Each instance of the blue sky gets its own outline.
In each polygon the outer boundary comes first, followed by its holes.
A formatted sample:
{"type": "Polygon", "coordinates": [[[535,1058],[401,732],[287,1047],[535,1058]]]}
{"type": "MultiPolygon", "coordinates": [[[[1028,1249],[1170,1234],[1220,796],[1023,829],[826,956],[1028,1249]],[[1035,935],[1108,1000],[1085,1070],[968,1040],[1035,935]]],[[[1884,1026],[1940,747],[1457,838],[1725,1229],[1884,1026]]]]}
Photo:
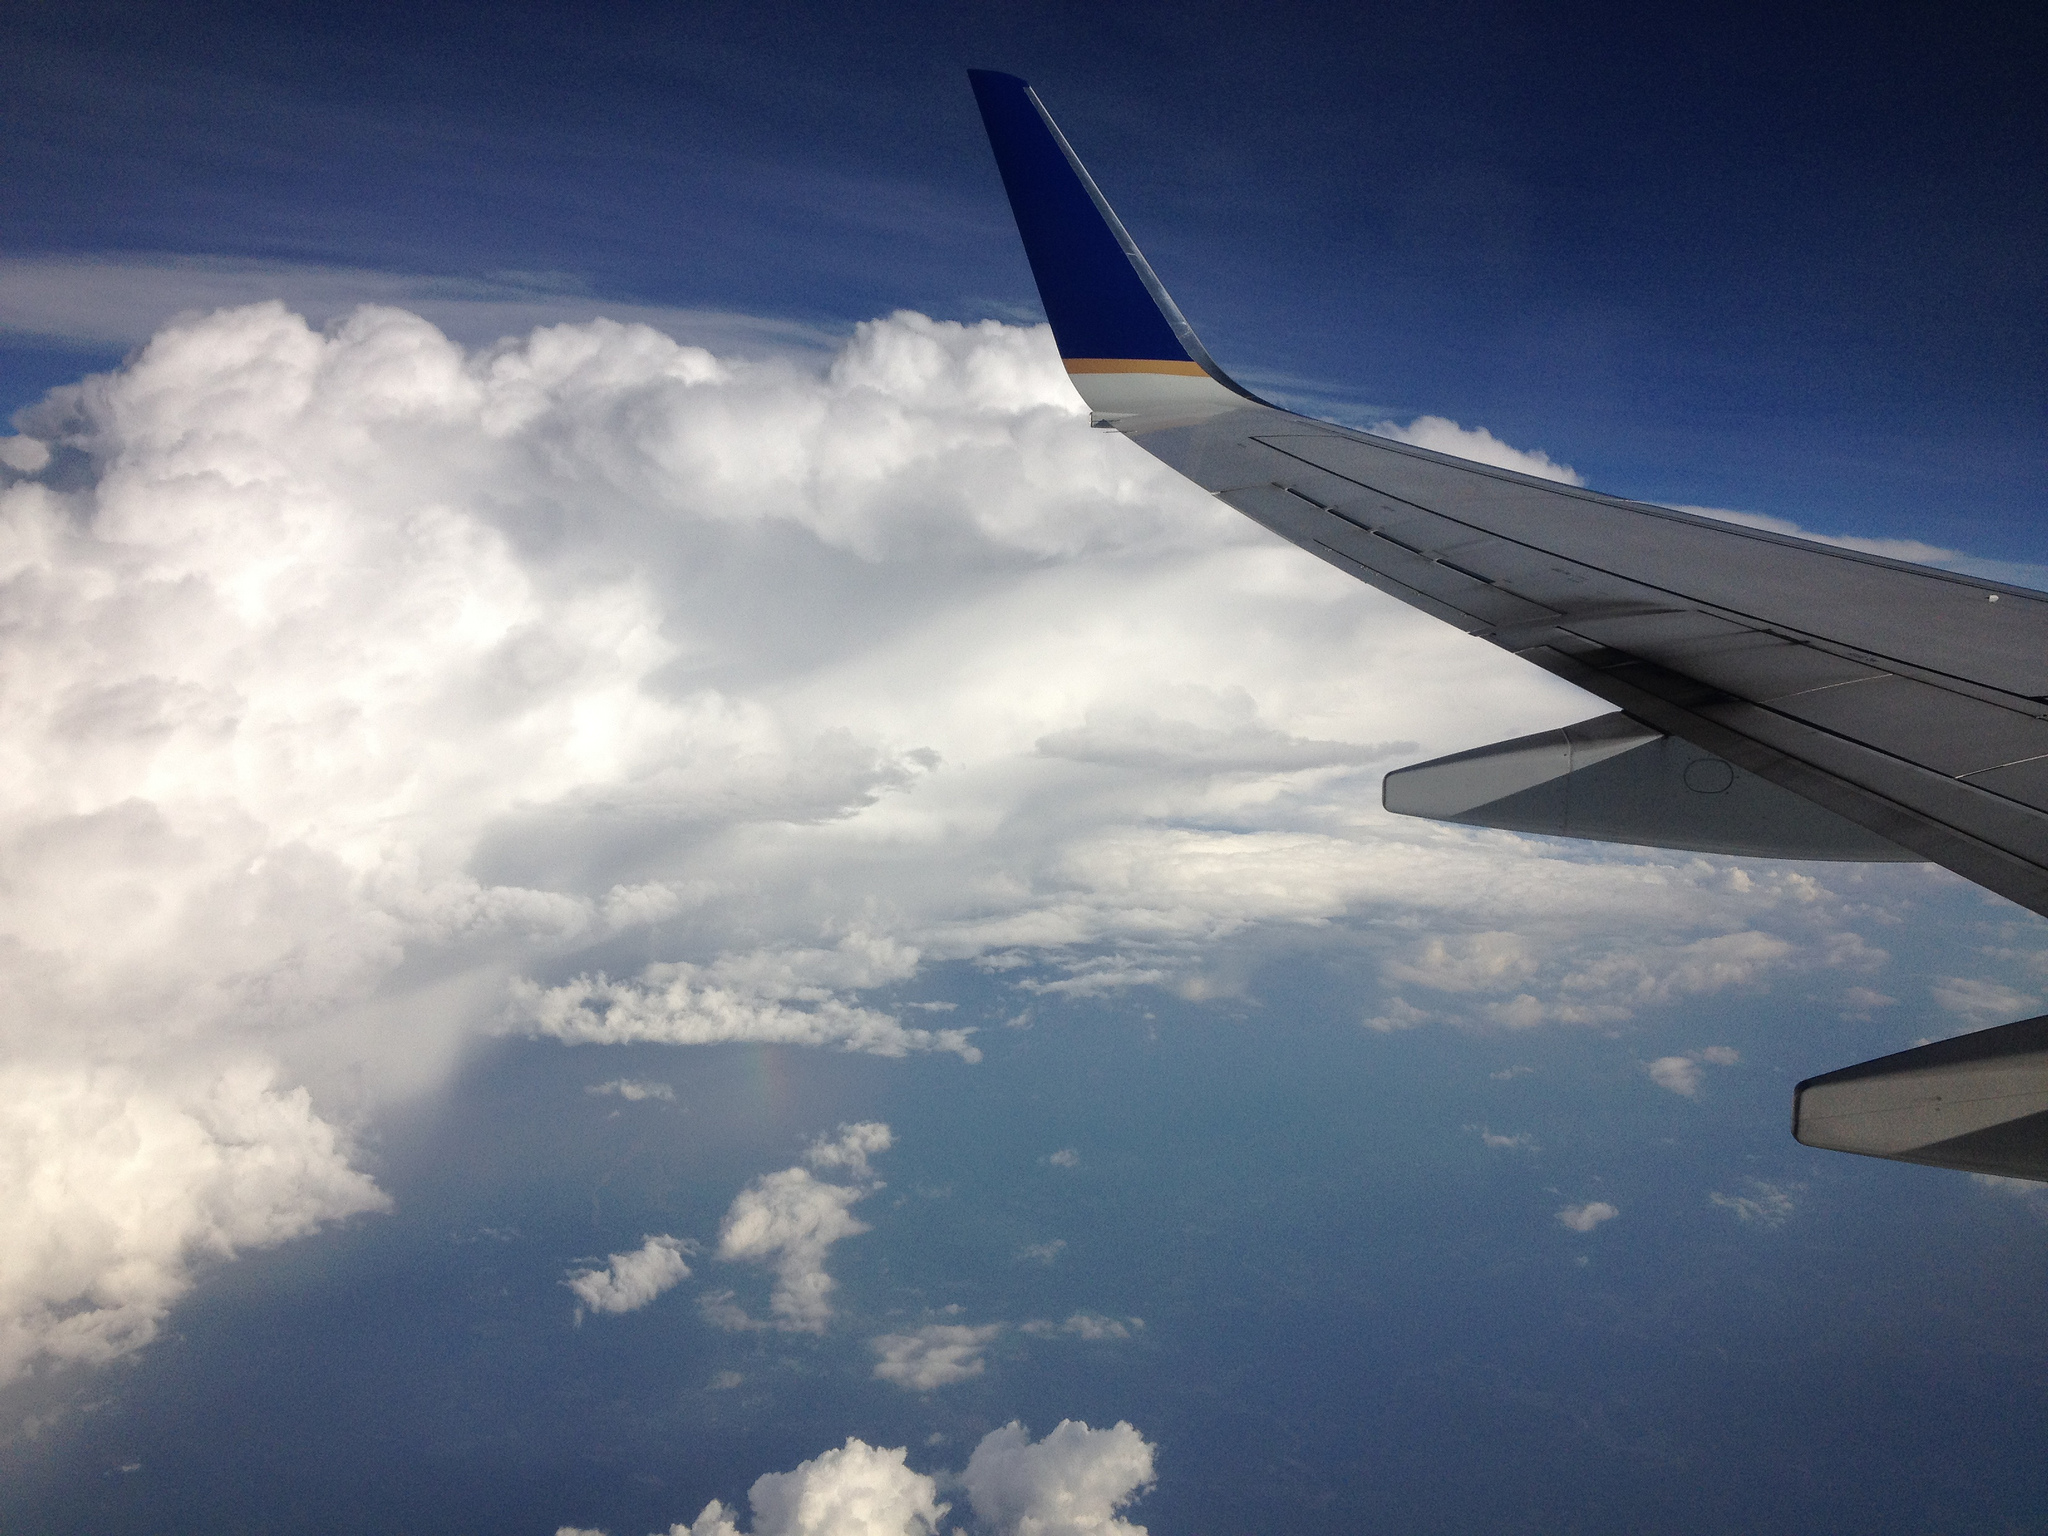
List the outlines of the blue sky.
{"type": "Polygon", "coordinates": [[[2039,581],[2043,564],[2042,22],[2021,10],[1761,13],[1495,7],[782,10],[62,6],[31,12],[2,59],[10,151],[0,172],[0,597],[10,625],[0,967],[0,1527],[42,1530],[920,1532],[1005,1536],[1064,1497],[1079,1532],[2038,1530],[2048,1210],[2038,1190],[1803,1150],[1785,1132],[1791,1084],[1817,1071],[2048,1007],[2041,922],[1938,871],[1711,859],[1439,828],[1378,809],[1385,769],[1603,712],[1603,707],[1284,548],[1081,417],[1048,344],[963,70],[1031,78],[1219,360],[1300,408],[1674,504],[1729,510],[2039,581]],[[869,1523],[792,1525],[778,1498],[882,1488],[869,1523]]]}

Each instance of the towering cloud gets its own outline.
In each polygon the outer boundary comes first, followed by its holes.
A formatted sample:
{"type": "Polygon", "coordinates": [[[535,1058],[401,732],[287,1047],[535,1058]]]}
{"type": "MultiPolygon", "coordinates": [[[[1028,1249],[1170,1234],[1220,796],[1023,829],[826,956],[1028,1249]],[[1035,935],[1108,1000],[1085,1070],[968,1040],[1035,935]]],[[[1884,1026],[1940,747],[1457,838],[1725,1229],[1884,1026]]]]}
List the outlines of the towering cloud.
{"type": "MultiPolygon", "coordinates": [[[[891,1006],[891,991],[936,962],[994,956],[1048,1003],[1148,986],[1228,994],[1265,939],[1399,910],[1402,929],[1362,923],[1353,937],[1389,963],[1379,1022],[1608,1022],[1680,997],[1825,964],[1864,980],[1883,953],[1842,941],[1843,904],[1796,871],[1742,878],[1704,860],[1601,857],[1381,818],[1372,781],[1395,748],[1449,749],[1585,713],[1568,693],[1272,541],[1110,434],[1088,431],[1043,331],[896,316],[862,325],[831,360],[727,361],[638,325],[570,324],[469,353],[408,312],[366,307],[325,332],[267,303],[176,323],[120,370],[53,393],[0,452],[0,617],[6,625],[0,784],[0,1062],[29,1083],[0,1127],[2,1369],[109,1356],[144,1339],[201,1263],[381,1206],[350,1158],[348,1128],[391,1096],[432,1086],[479,1031],[517,1031],[566,1042],[773,1040],[879,1053],[978,1054],[970,1031],[891,1006]],[[74,1169],[119,1167],[150,1187],[129,1201],[74,1169]],[[653,963],[619,970],[624,936],[653,963]]],[[[809,1329],[829,1311],[810,1258],[855,1229],[857,1189],[794,1167],[732,1219],[732,1251],[786,1267],[776,1318],[809,1329]]]]}

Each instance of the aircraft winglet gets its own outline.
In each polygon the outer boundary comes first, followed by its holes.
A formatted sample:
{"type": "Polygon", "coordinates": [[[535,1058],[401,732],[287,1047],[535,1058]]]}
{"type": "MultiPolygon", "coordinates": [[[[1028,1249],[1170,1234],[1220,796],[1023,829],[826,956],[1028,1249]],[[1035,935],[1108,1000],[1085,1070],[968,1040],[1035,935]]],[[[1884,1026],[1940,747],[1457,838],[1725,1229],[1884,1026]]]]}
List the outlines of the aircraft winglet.
{"type": "Polygon", "coordinates": [[[1068,373],[1096,414],[1111,417],[1240,403],[1253,398],[1217,367],[1030,86],[1009,74],[974,70],[968,72],[1045,310],[1068,373]]]}

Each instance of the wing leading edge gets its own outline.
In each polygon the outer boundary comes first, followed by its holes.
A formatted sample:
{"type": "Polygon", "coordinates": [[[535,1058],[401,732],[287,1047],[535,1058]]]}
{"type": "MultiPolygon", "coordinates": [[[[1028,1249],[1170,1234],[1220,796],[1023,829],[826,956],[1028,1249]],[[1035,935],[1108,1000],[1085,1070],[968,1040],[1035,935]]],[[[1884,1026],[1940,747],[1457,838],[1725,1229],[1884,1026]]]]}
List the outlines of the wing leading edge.
{"type": "MultiPolygon", "coordinates": [[[[1571,730],[1601,737],[1582,764],[1529,738],[1388,775],[1388,808],[1472,823],[1669,846],[1794,857],[1923,858],[2048,916],[2048,595],[1568,487],[1302,417],[1255,398],[1216,366],[1030,87],[1011,75],[969,72],[1033,272],[1068,373],[1100,425],[1111,426],[1263,526],[1372,586],[1514,653],[1615,706],[1618,715],[1571,730]]],[[[2015,1176],[2045,1178],[2039,1149],[2011,1161],[2015,1176]]],[[[2048,1076],[2048,1057],[2028,1056],[2026,1069],[2048,1076]]],[[[1985,1172],[1981,1137],[1965,1164],[1985,1172]]],[[[1924,1145],[1909,1160],[1941,1163],[1924,1145]]]]}

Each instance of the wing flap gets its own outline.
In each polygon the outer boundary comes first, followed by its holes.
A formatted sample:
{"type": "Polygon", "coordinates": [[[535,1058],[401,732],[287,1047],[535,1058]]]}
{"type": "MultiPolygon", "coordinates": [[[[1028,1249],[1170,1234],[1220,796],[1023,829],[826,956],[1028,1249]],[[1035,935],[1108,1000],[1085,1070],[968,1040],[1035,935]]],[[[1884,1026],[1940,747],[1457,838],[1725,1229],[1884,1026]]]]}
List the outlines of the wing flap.
{"type": "Polygon", "coordinates": [[[2048,1182],[2048,1017],[2038,1017],[1922,1046],[1803,1081],[1794,1090],[1793,1132],[1796,1139],[1809,1146],[2000,1176],[2048,1182]]]}

